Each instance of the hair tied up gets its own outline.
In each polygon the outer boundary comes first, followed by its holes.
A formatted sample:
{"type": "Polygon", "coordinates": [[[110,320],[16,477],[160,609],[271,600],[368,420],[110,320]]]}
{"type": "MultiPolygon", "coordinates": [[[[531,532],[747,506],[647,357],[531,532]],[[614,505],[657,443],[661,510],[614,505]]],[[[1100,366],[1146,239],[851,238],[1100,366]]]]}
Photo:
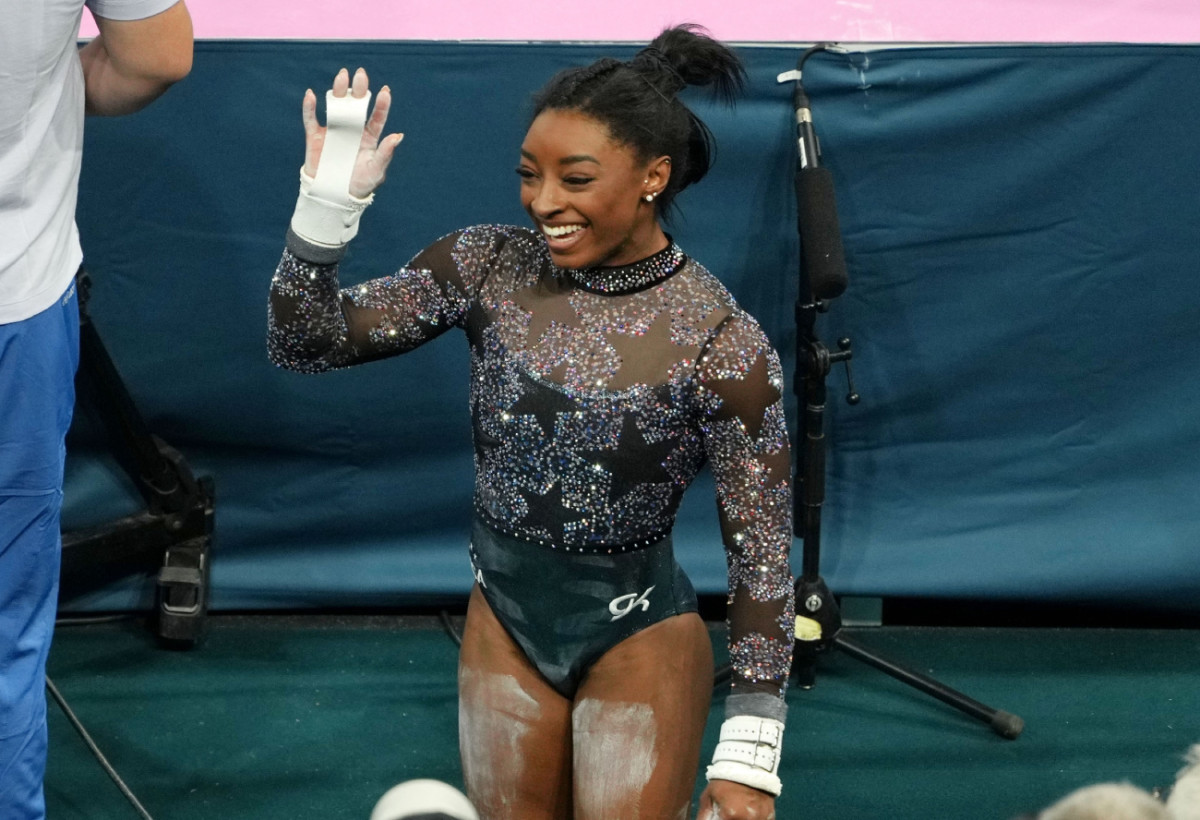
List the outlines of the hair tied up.
{"type": "Polygon", "coordinates": [[[533,118],[548,110],[577,111],[605,126],[613,140],[630,148],[640,161],[666,156],[672,160],[672,171],[666,187],[660,191],[655,204],[660,213],[667,213],[677,193],[702,178],[710,167],[716,149],[710,131],[677,95],[688,86],[706,87],[715,99],[731,103],[743,86],[746,72],[737,54],[712,38],[699,26],[686,24],[663,30],[648,47],[642,49],[626,62],[604,57],[589,66],[565,69],[554,76],[534,98],[533,118]]]}
{"type": "Polygon", "coordinates": [[[670,78],[673,86],[670,92],[677,92],[685,88],[688,84],[687,80],[680,73],[674,65],[668,55],[656,46],[651,45],[646,47],[639,52],[630,63],[631,68],[637,69],[639,64],[663,77],[670,78]]]}

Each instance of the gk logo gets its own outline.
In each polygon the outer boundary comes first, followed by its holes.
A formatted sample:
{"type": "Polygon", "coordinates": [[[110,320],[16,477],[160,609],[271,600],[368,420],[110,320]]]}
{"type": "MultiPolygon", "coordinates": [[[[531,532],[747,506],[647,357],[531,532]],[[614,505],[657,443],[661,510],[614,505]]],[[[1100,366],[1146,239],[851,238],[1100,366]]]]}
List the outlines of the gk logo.
{"type": "Polygon", "coordinates": [[[609,611],[613,616],[610,622],[623,618],[639,606],[643,611],[648,611],[650,605],[648,599],[649,594],[656,588],[652,586],[641,594],[633,593],[620,596],[612,600],[609,605],[609,611]]]}

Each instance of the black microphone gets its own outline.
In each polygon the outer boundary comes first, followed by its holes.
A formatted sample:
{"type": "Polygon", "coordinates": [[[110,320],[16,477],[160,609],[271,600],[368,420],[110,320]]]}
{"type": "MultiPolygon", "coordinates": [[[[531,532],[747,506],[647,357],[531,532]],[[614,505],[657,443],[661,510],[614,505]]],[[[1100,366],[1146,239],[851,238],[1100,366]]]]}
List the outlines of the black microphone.
{"type": "Polygon", "coordinates": [[[826,300],[840,296],[847,288],[848,276],[835,202],[832,175],[826,167],[811,167],[797,172],[795,180],[802,254],[812,294],[815,299],[826,300]]]}
{"type": "Polygon", "coordinates": [[[780,74],[779,81],[794,80],[793,101],[796,121],[798,162],[795,177],[795,185],[803,264],[813,299],[826,300],[839,296],[846,290],[848,279],[841,233],[837,215],[832,175],[828,169],[821,167],[819,145],[813,128],[810,105],[801,82],[801,67],[811,50],[801,58],[796,71],[780,74]]]}

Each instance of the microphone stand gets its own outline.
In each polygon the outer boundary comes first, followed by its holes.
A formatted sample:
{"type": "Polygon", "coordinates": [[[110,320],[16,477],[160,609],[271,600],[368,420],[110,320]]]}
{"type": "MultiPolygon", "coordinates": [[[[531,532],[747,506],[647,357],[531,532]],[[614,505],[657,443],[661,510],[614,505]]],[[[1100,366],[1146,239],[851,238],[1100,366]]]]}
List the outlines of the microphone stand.
{"type": "MultiPolygon", "coordinates": [[[[794,472],[794,531],[803,540],[802,571],[795,583],[796,617],[796,639],[792,675],[802,689],[815,686],[818,654],[835,648],[989,725],[998,734],[1011,740],[1019,736],[1025,724],[1020,717],[985,705],[925,675],[883,657],[844,635],[839,607],[820,574],[821,513],[825,498],[826,444],[824,429],[827,377],[833,365],[840,362],[846,366],[849,390],[846,400],[851,405],[858,403],[851,372],[852,343],[849,338],[839,339],[837,352],[831,352],[816,333],[816,317],[829,309],[829,302],[845,288],[845,272],[835,270],[815,287],[810,268],[823,261],[814,251],[811,233],[804,224],[806,207],[800,206],[801,255],[798,298],[795,311],[797,327],[796,368],[793,389],[799,399],[797,427],[801,440],[794,472]]],[[[797,194],[802,198],[802,176],[818,167],[819,148],[813,131],[808,102],[801,84],[803,64],[812,54],[827,47],[821,44],[805,51],[793,71],[779,75],[779,82],[794,81],[798,141],[797,194]]],[[[833,255],[841,262],[840,233],[835,252],[825,248],[824,260],[833,255]]],[[[826,214],[824,220],[836,228],[836,214],[826,214]]],[[[828,207],[834,206],[830,195],[828,207]]]]}

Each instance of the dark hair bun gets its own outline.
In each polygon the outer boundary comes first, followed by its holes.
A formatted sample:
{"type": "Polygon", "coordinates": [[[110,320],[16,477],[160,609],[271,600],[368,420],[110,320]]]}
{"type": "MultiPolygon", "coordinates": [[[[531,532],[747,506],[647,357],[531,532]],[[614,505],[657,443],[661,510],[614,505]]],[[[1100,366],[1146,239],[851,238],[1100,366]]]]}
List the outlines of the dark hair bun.
{"type": "Polygon", "coordinates": [[[675,95],[688,86],[705,87],[718,99],[730,104],[745,85],[745,71],[740,59],[728,47],[711,38],[702,26],[686,24],[666,29],[627,63],[605,57],[589,65],[560,71],[534,98],[534,117],[548,109],[579,111],[606,125],[613,138],[629,146],[644,160],[669,155],[672,165],[670,180],[656,201],[660,211],[666,211],[679,191],[706,175],[714,153],[714,143],[708,127],[675,95]]]}
{"type": "Polygon", "coordinates": [[[710,87],[714,95],[726,102],[732,102],[744,88],[746,76],[742,62],[728,47],[711,38],[706,29],[696,24],[683,24],[665,30],[631,61],[634,67],[646,66],[651,71],[665,72],[683,84],[674,90],[679,91],[686,85],[710,87]]]}

